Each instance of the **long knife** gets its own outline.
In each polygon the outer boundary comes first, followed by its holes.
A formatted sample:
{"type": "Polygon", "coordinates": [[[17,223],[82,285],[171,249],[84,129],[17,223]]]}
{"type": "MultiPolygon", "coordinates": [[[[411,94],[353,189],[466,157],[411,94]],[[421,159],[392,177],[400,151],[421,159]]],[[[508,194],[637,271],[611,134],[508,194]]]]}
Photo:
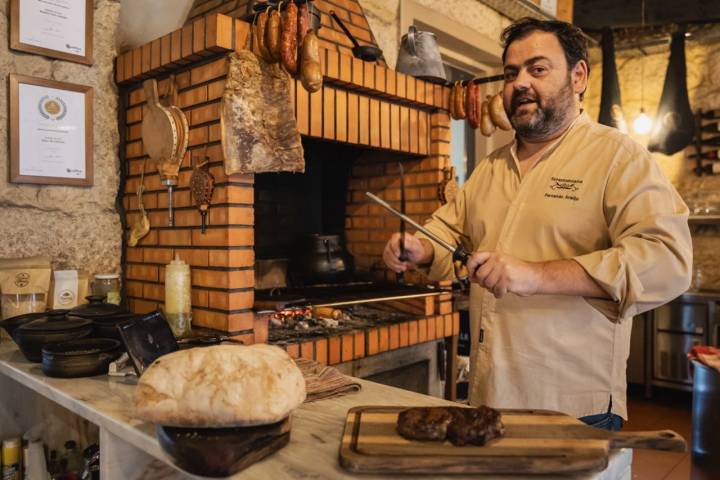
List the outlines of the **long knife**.
{"type": "MultiPolygon", "coordinates": [[[[404,174],[404,170],[401,162],[398,162],[400,177],[400,213],[405,214],[405,197],[404,174]]],[[[405,223],[401,218],[400,225],[400,238],[399,242],[400,252],[399,260],[404,263],[408,258],[405,249],[405,223]]],[[[405,284],[405,276],[403,271],[399,271],[396,275],[397,282],[401,284],[405,284]]]]}
{"type": "Polygon", "coordinates": [[[399,212],[383,200],[370,192],[366,192],[367,196],[390,212],[397,216],[427,236],[431,240],[452,253],[452,259],[461,263],[466,266],[470,256],[470,254],[465,251],[462,246],[455,247],[422,226],[403,213],[399,212]]]}

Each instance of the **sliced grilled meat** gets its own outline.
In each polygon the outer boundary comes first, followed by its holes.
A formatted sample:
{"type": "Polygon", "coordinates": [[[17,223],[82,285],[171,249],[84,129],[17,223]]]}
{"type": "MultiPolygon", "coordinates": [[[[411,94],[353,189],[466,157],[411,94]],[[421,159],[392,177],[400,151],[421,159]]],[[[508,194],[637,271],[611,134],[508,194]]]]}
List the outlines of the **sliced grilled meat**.
{"type": "Polygon", "coordinates": [[[449,407],[415,407],[403,411],[399,414],[397,427],[399,434],[406,438],[417,440],[443,440],[446,438],[448,425],[453,417],[449,407]]]}
{"type": "Polygon", "coordinates": [[[500,419],[500,412],[486,406],[481,406],[478,408],[456,408],[453,412],[453,418],[448,427],[447,432],[447,437],[455,446],[462,446],[468,444],[478,445],[482,446],[488,441],[501,436],[504,431],[504,427],[500,419]]]}
{"type": "Polygon", "coordinates": [[[482,445],[493,439],[501,437],[504,432],[500,412],[486,406],[482,406],[478,408],[450,407],[418,407],[410,408],[401,412],[398,417],[397,429],[400,435],[411,440],[436,440],[443,441],[447,439],[457,446],[462,446],[467,444],[482,445]]]}

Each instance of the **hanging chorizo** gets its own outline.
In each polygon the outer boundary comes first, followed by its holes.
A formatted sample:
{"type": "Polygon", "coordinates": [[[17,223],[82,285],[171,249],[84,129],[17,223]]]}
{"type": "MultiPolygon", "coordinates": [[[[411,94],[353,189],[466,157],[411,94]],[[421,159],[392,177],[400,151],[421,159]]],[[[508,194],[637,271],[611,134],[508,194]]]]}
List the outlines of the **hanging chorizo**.
{"type": "Polygon", "coordinates": [[[449,103],[448,110],[451,118],[457,121],[457,115],[455,109],[455,98],[457,90],[457,82],[450,87],[449,103]]]}
{"type": "Polygon", "coordinates": [[[298,6],[297,23],[297,43],[299,62],[302,63],[302,56],[301,58],[304,43],[304,39],[311,27],[310,22],[309,7],[308,2],[304,2],[298,6]]]}
{"type": "Polygon", "coordinates": [[[479,85],[472,80],[468,82],[465,107],[468,123],[471,128],[476,129],[478,128],[481,118],[481,113],[479,105],[480,89],[479,85]]]}
{"type": "Polygon", "coordinates": [[[266,11],[264,11],[259,14],[257,21],[256,28],[257,35],[256,36],[258,46],[261,56],[266,62],[270,63],[274,63],[273,57],[271,56],[269,51],[266,45],[266,36],[265,34],[267,26],[268,20],[268,16],[266,11]]]}
{"type": "Polygon", "coordinates": [[[293,0],[289,1],[283,17],[280,44],[280,48],[282,65],[289,74],[293,76],[297,73],[298,57],[297,32],[298,9],[293,0]]]}
{"type": "Polygon", "coordinates": [[[265,32],[265,46],[272,60],[271,63],[279,62],[281,57],[280,52],[280,42],[281,20],[280,14],[277,9],[270,11],[268,17],[265,32]]]}
{"type": "Polygon", "coordinates": [[[456,114],[458,119],[466,119],[466,114],[465,107],[466,89],[462,82],[457,82],[458,89],[455,98],[455,108],[456,114]]]}

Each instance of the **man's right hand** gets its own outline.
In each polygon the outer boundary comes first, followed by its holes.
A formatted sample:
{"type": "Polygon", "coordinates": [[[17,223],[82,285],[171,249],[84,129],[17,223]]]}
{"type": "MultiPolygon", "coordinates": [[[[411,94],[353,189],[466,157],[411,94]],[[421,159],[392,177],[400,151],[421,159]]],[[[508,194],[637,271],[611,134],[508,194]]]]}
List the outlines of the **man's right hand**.
{"type": "Polygon", "coordinates": [[[383,254],[383,259],[388,268],[396,272],[403,272],[407,270],[409,266],[416,266],[431,263],[434,257],[434,250],[429,240],[419,238],[405,232],[404,240],[405,254],[407,261],[400,261],[400,233],[394,233],[386,245],[383,254]]]}

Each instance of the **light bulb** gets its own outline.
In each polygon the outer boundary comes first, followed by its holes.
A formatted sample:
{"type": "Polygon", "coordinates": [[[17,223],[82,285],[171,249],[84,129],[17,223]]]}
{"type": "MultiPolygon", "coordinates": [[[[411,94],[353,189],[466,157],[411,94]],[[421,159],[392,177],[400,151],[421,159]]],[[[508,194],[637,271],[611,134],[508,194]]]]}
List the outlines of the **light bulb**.
{"type": "Polygon", "coordinates": [[[636,133],[640,135],[645,135],[651,130],[652,126],[652,119],[643,111],[645,110],[641,108],[639,115],[635,119],[633,123],[633,128],[636,133]]]}

